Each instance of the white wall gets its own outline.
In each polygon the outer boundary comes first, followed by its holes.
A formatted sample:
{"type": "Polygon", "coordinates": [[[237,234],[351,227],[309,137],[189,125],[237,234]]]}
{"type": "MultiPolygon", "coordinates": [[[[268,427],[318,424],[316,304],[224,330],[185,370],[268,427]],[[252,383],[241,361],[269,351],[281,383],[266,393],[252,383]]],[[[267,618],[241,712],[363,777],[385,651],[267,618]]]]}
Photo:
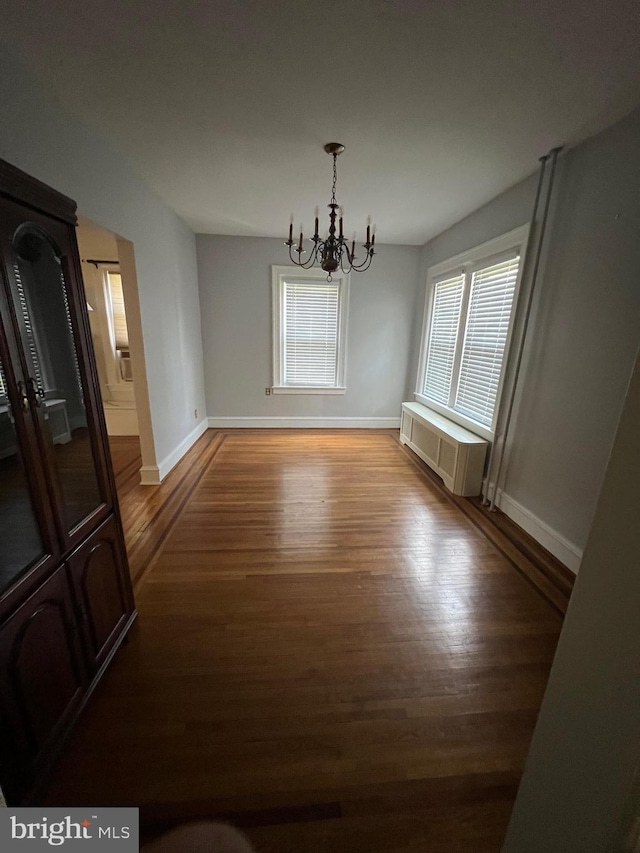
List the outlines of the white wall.
{"type": "MultiPolygon", "coordinates": [[[[588,534],[640,335],[640,241],[638,237],[638,173],[640,169],[640,110],[624,120],[561,156],[552,216],[550,220],[522,377],[522,393],[513,428],[505,491],[511,502],[502,507],[575,570],[588,534]]],[[[529,221],[535,188],[535,176],[519,184],[424,246],[421,260],[421,305],[428,267],[529,221]]],[[[422,308],[414,324],[412,374],[415,383],[422,308]]]]}
{"type": "MultiPolygon", "coordinates": [[[[0,55],[0,101],[2,108],[0,127],[0,157],[75,199],[80,213],[134,243],[156,460],[165,474],[167,467],[185,447],[192,432],[205,415],[199,305],[194,236],[187,227],[136,175],[125,160],[107,146],[99,136],[65,113],[39,83],[4,48],[0,55]]],[[[147,459],[143,460],[147,466],[156,463],[147,459]]]]}
{"type": "MultiPolygon", "coordinates": [[[[197,235],[197,252],[200,287],[207,409],[210,418],[219,423],[232,423],[219,419],[258,418],[366,419],[357,425],[397,425],[406,384],[408,364],[408,340],[413,320],[418,262],[420,255],[419,247],[381,245],[371,268],[365,274],[353,273],[350,278],[350,299],[347,335],[347,390],[344,396],[320,395],[265,395],[265,388],[272,385],[272,338],[271,265],[287,264],[287,251],[281,239],[197,235]]],[[[281,421],[252,421],[258,425],[279,425],[281,421]]]]}
{"type": "Polygon", "coordinates": [[[573,591],[503,851],[507,853],[538,853],[555,850],[564,853],[597,853],[636,849],[622,844],[632,818],[639,819],[638,772],[640,762],[640,631],[638,625],[638,602],[640,598],[640,492],[640,454],[637,447],[640,430],[640,362],[639,358],[622,414],[580,573],[573,591]]]}

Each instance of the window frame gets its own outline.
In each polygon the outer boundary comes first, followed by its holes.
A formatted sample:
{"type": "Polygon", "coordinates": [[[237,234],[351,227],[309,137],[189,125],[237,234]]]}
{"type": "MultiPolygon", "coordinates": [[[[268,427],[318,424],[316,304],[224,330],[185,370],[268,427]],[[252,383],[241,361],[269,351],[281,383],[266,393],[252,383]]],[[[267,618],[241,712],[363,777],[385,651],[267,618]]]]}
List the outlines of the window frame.
{"type": "MultiPolygon", "coordinates": [[[[414,399],[491,442],[495,436],[496,423],[509,360],[509,353],[515,325],[522,277],[525,266],[530,224],[528,223],[428,268],[427,273],[418,375],[414,399]],[[436,283],[463,273],[464,279],[458,335],[464,340],[468,316],[472,274],[476,271],[506,258],[511,251],[519,253],[520,259],[500,376],[491,426],[484,425],[448,406],[433,400],[423,394],[427,366],[435,289],[436,283]]],[[[458,384],[462,352],[462,343],[456,346],[452,382],[458,384]]]]}
{"type": "Polygon", "coordinates": [[[332,274],[332,283],[338,283],[338,319],[336,359],[336,386],[310,386],[288,385],[284,382],[285,361],[284,356],[284,331],[283,326],[284,286],[287,281],[294,281],[327,283],[327,274],[319,268],[302,269],[297,267],[273,265],[272,270],[272,312],[273,378],[271,390],[272,394],[307,394],[344,395],[346,391],[346,372],[347,328],[349,297],[349,275],[339,271],[332,274]]]}

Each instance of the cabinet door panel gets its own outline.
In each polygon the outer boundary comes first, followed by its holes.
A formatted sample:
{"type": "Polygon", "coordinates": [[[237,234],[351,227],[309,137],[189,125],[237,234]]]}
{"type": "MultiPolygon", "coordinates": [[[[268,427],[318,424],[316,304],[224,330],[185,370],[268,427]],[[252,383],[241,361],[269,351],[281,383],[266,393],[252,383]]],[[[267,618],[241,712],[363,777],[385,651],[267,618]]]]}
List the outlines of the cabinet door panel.
{"type": "Polygon", "coordinates": [[[98,669],[120,636],[133,609],[127,566],[120,548],[120,539],[115,519],[110,517],[68,560],[75,594],[82,615],[83,629],[90,668],[94,670],[98,669]]]}
{"type": "Polygon", "coordinates": [[[77,355],[71,330],[67,286],[57,251],[39,226],[24,223],[15,233],[13,239],[14,258],[13,279],[23,334],[23,345],[27,359],[33,402],[41,410],[42,420],[53,455],[62,492],[65,528],[71,530],[98,507],[102,501],[92,451],[77,355]]]}
{"type": "Polygon", "coordinates": [[[81,541],[100,518],[106,515],[111,501],[95,386],[84,326],[80,318],[85,306],[77,279],[75,249],[72,230],[66,225],[6,199],[1,199],[0,207],[3,223],[1,241],[15,335],[20,342],[20,356],[32,415],[37,425],[43,459],[47,461],[49,486],[64,550],[81,541]]]}
{"type": "Polygon", "coordinates": [[[15,372],[15,346],[12,361],[10,344],[3,321],[6,315],[6,305],[0,286],[0,619],[4,608],[3,603],[11,587],[20,580],[25,598],[29,591],[26,587],[37,585],[46,571],[50,571],[59,560],[59,549],[50,508],[43,498],[46,488],[38,460],[37,441],[26,405],[24,378],[20,371],[15,372]]]}
{"type": "Polygon", "coordinates": [[[13,406],[7,395],[7,382],[0,353],[0,596],[20,577],[33,566],[46,559],[47,553],[25,469],[23,453],[16,428],[16,414],[13,406]]]}
{"type": "Polygon", "coordinates": [[[3,723],[0,733],[4,767],[11,767],[8,779],[2,780],[14,802],[25,794],[52,750],[58,737],[70,722],[82,699],[87,679],[79,646],[71,594],[63,567],[57,571],[0,626],[0,679],[2,699],[3,723]]]}

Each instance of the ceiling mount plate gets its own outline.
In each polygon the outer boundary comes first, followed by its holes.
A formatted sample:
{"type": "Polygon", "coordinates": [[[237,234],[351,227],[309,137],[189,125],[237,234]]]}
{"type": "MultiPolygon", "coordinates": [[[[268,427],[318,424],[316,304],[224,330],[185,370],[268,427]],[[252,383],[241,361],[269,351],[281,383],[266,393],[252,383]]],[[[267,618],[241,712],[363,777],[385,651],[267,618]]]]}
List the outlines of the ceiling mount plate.
{"type": "Polygon", "coordinates": [[[324,145],[325,152],[331,155],[339,155],[345,150],[345,146],[343,144],[335,142],[331,142],[324,145]]]}

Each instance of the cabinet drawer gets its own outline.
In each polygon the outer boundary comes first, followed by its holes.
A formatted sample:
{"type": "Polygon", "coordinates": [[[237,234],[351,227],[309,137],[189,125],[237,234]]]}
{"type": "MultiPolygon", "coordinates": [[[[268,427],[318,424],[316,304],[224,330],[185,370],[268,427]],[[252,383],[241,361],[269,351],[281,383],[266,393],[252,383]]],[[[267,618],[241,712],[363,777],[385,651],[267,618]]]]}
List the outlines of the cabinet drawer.
{"type": "Polygon", "coordinates": [[[119,638],[134,608],[130,588],[126,559],[121,549],[121,540],[115,518],[111,516],[67,560],[75,598],[81,617],[81,627],[88,664],[92,674],[98,670],[119,638]]]}

